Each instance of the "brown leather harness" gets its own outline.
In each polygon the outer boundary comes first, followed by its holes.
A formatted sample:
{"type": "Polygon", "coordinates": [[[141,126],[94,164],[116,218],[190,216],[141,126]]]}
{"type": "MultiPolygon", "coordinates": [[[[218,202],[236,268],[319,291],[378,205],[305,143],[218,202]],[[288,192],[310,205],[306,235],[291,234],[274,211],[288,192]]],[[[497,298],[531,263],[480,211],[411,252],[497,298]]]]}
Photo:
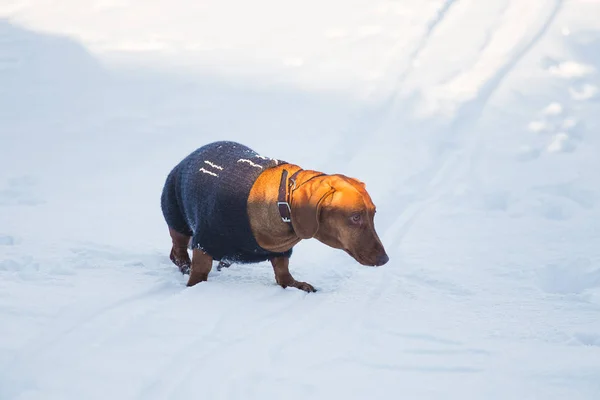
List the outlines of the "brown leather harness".
{"type": "Polygon", "coordinates": [[[293,174],[287,181],[288,171],[284,168],[280,181],[278,199],[277,204],[279,212],[283,222],[287,223],[292,227],[291,220],[291,208],[290,204],[291,200],[291,195],[293,191],[296,187],[296,177],[302,170],[301,168],[293,174]]]}
{"type": "Polygon", "coordinates": [[[296,186],[296,179],[299,173],[304,169],[300,169],[293,173],[288,180],[288,171],[284,169],[281,177],[277,204],[280,215],[283,222],[289,224],[292,230],[294,230],[291,220],[291,196],[294,190],[316,177],[327,175],[323,173],[319,173],[311,177],[300,185],[296,186]]]}

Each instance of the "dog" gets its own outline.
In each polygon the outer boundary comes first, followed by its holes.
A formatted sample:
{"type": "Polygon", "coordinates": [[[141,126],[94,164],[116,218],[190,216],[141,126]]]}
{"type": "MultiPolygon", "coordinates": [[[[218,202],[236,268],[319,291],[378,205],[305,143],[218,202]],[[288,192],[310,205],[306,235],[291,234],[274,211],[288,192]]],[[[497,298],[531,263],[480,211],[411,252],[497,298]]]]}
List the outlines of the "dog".
{"type": "Polygon", "coordinates": [[[188,287],[207,280],[214,260],[219,261],[218,270],[234,263],[255,263],[269,260],[273,268],[276,282],[283,288],[292,287],[308,292],[317,291],[311,284],[295,280],[289,270],[289,262],[294,246],[302,240],[313,238],[333,248],[343,250],[359,263],[368,266],[382,266],[390,260],[374,227],[375,206],[362,181],[340,174],[327,174],[261,155],[245,145],[230,141],[217,141],[200,147],[180,161],[168,174],[161,195],[161,207],[172,241],[170,259],[184,274],[189,273],[188,287]],[[189,247],[192,251],[191,261],[188,252],[189,247]]]}

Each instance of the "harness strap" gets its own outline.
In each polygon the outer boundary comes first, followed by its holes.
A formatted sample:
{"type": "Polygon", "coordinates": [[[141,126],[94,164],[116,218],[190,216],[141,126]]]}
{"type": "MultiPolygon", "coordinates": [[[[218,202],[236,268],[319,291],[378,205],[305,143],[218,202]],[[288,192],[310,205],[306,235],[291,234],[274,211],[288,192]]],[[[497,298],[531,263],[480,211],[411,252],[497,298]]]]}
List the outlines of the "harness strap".
{"type": "Polygon", "coordinates": [[[279,212],[283,222],[287,223],[293,228],[291,222],[291,211],[290,202],[291,192],[295,189],[296,185],[296,177],[302,170],[301,168],[293,174],[287,181],[288,171],[284,168],[281,178],[279,188],[278,200],[277,204],[279,212]]]}
{"type": "Polygon", "coordinates": [[[287,179],[288,171],[284,169],[281,178],[279,188],[278,200],[277,204],[279,212],[283,222],[288,223],[292,230],[294,230],[291,220],[291,205],[290,207],[292,191],[305,184],[315,178],[327,175],[324,173],[317,173],[299,185],[296,185],[296,179],[298,174],[305,170],[300,169],[293,174],[289,179],[287,179]]]}

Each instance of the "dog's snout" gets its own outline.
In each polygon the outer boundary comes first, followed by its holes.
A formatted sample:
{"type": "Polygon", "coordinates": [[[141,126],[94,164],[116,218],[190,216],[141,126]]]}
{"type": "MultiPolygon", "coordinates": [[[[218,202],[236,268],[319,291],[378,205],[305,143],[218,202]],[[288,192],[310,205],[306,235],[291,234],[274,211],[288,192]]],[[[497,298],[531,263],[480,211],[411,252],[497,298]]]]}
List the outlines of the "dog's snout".
{"type": "Polygon", "coordinates": [[[376,266],[381,266],[386,264],[389,260],[388,254],[384,253],[380,255],[379,255],[376,262],[376,266]]]}

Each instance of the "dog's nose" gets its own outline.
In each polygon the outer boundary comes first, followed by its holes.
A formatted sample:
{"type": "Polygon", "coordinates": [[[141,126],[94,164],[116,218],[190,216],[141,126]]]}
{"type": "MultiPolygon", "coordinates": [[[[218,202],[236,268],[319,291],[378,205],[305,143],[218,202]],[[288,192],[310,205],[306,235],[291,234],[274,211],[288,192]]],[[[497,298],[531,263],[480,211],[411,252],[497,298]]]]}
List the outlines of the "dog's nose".
{"type": "Polygon", "coordinates": [[[384,253],[382,255],[378,256],[377,261],[376,267],[377,266],[381,266],[386,264],[389,260],[388,254],[384,253]]]}

